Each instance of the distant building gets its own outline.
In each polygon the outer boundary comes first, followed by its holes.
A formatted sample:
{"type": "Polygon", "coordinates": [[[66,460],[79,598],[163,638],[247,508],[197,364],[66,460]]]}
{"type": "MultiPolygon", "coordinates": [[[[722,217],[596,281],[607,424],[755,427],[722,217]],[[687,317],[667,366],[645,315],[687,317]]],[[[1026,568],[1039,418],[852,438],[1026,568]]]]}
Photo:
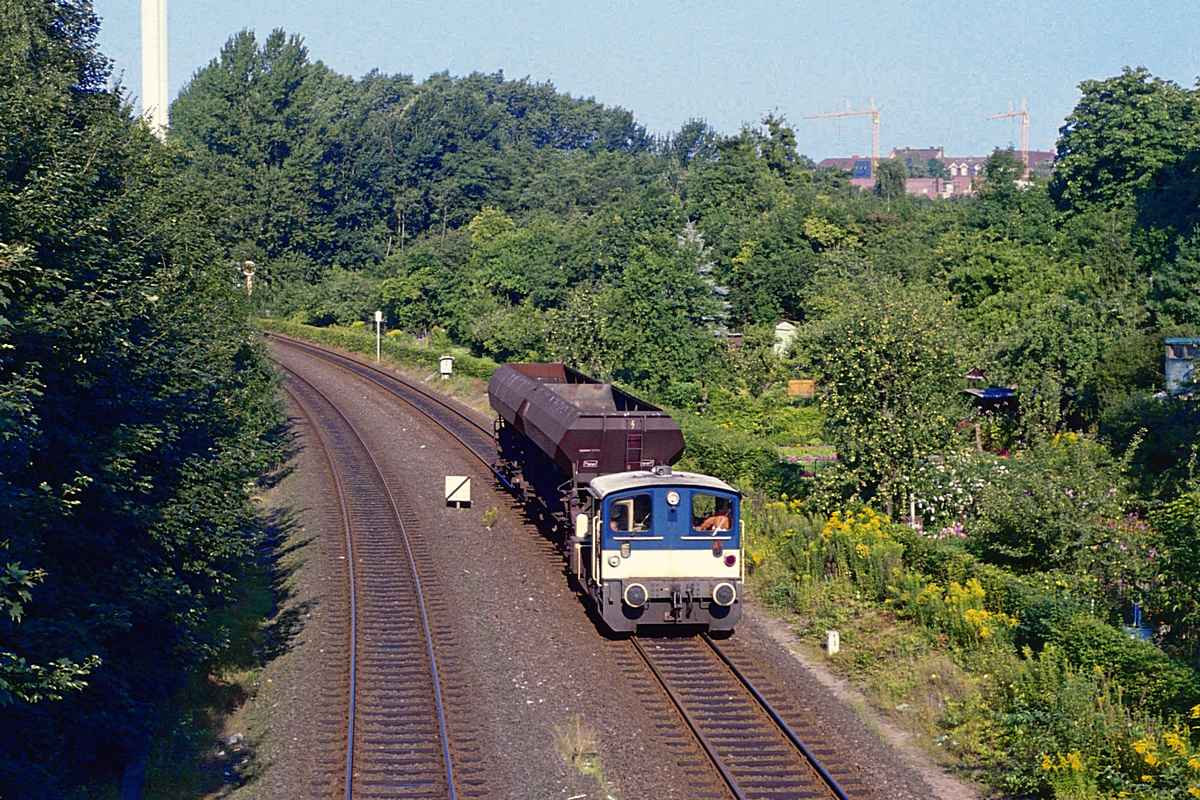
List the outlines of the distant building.
{"type": "Polygon", "coordinates": [[[1195,360],[1200,360],[1200,338],[1169,338],[1164,341],[1165,347],[1164,370],[1167,394],[1179,394],[1194,391],[1189,385],[1194,379],[1195,360]]]}
{"type": "MultiPolygon", "coordinates": [[[[913,173],[923,171],[931,160],[940,161],[945,168],[946,177],[913,177],[906,179],[907,194],[945,198],[975,194],[977,181],[982,180],[984,166],[989,156],[946,157],[943,147],[915,148],[892,148],[887,158],[901,158],[913,173]]],[[[854,155],[848,158],[827,158],[817,164],[817,168],[836,168],[848,170],[851,174],[851,183],[859,189],[869,189],[875,185],[869,158],[854,155]]],[[[1029,173],[1047,175],[1052,168],[1056,153],[1052,151],[1032,151],[1027,152],[1029,173]]]]}
{"type": "Polygon", "coordinates": [[[772,350],[775,355],[782,356],[786,355],[797,335],[798,326],[794,323],[785,320],[778,323],[775,327],[775,339],[772,350]]]}
{"type": "Polygon", "coordinates": [[[823,160],[816,165],[818,169],[833,167],[850,171],[852,179],[865,179],[873,181],[871,171],[871,158],[854,155],[847,158],[828,158],[823,160]]]}

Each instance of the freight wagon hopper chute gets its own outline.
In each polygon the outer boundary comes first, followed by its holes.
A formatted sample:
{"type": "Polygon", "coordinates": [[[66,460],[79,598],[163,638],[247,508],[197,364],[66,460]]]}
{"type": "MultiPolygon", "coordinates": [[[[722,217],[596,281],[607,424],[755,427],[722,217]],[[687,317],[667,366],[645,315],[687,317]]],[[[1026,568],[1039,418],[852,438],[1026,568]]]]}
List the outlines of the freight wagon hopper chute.
{"type": "Polygon", "coordinates": [[[683,435],[677,424],[667,413],[608,384],[597,381],[562,364],[511,364],[500,366],[489,383],[489,401],[506,423],[516,429],[578,485],[585,484],[596,476],[674,464],[684,451],[683,435]]]}

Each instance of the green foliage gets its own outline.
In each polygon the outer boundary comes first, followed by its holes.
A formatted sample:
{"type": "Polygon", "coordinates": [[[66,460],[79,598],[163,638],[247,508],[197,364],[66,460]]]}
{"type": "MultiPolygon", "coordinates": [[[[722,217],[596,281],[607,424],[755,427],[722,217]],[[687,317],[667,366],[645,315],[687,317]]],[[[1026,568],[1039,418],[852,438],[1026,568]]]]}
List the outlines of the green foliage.
{"type": "Polygon", "coordinates": [[[1164,262],[1154,275],[1154,290],[1150,299],[1163,327],[1177,325],[1200,326],[1200,255],[1200,231],[1185,240],[1181,241],[1177,252],[1172,260],[1164,262]]]}
{"type": "MultiPolygon", "coordinates": [[[[422,346],[406,342],[401,338],[384,335],[380,343],[381,353],[400,363],[418,366],[437,367],[441,356],[447,354],[455,356],[454,372],[482,380],[488,380],[499,365],[491,360],[472,356],[458,348],[443,348],[435,346],[432,341],[422,346]]],[[[366,328],[318,327],[270,318],[257,318],[255,323],[260,329],[368,355],[374,356],[376,343],[375,332],[366,328]]]]}
{"type": "Polygon", "coordinates": [[[1200,497],[1194,489],[1154,511],[1152,520],[1160,534],[1158,559],[1152,565],[1156,578],[1157,590],[1153,605],[1172,623],[1171,640],[1178,652],[1197,661],[1200,649],[1200,497]]]}
{"type": "Polygon", "coordinates": [[[1151,544],[1139,521],[1122,510],[1128,487],[1117,465],[1105,449],[1091,439],[1065,433],[1007,460],[1006,468],[995,471],[981,492],[967,524],[971,545],[985,559],[1025,571],[1063,568],[1095,576],[1106,586],[1129,586],[1138,575],[1138,566],[1151,544]]]}
{"type": "Polygon", "coordinates": [[[1128,703],[1160,714],[1166,712],[1181,712],[1200,701],[1200,675],[1186,665],[1173,661],[1150,642],[1131,638],[1122,631],[1086,614],[1075,614],[1062,621],[1055,629],[1052,642],[1072,663],[1082,669],[1102,669],[1113,683],[1121,687],[1128,703]]]}
{"type": "Polygon", "coordinates": [[[877,164],[876,173],[875,191],[883,199],[889,203],[906,198],[905,188],[909,170],[900,158],[896,158],[882,160],[877,164]]]}
{"type": "Polygon", "coordinates": [[[1149,188],[1160,170],[1175,165],[1189,152],[1200,146],[1200,107],[1193,93],[1165,80],[1151,76],[1145,68],[1126,69],[1119,76],[1100,81],[1090,80],[1080,83],[1082,96],[1061,132],[1055,175],[1051,183],[1052,192],[1060,207],[1078,212],[1131,204],[1149,188]]]}
{"type": "Polygon", "coordinates": [[[96,21],[87,2],[17,1],[0,7],[0,143],[0,345],[0,500],[11,559],[4,582],[5,613],[0,627],[0,779],[7,794],[31,798],[67,796],[86,774],[105,777],[144,741],[155,707],[184,677],[225,646],[226,634],[211,620],[231,598],[239,574],[253,555],[256,525],[246,487],[275,459],[279,417],[261,347],[244,321],[247,307],[231,289],[211,234],[198,214],[197,187],[181,179],[177,153],[161,146],[107,85],[107,64],[95,50],[96,21]]]}
{"type": "Polygon", "coordinates": [[[866,499],[877,497],[884,503],[907,499],[903,476],[919,459],[943,449],[950,440],[955,419],[961,414],[956,390],[962,367],[952,324],[953,311],[936,296],[899,293],[893,295],[882,287],[880,293],[862,298],[861,304],[827,321],[812,326],[804,338],[804,345],[823,387],[821,403],[827,433],[836,447],[842,464],[854,472],[860,494],[866,499]]]}
{"type": "Polygon", "coordinates": [[[774,448],[765,443],[699,419],[681,418],[680,422],[688,446],[677,468],[712,475],[735,485],[778,489],[778,458],[774,448]]]}

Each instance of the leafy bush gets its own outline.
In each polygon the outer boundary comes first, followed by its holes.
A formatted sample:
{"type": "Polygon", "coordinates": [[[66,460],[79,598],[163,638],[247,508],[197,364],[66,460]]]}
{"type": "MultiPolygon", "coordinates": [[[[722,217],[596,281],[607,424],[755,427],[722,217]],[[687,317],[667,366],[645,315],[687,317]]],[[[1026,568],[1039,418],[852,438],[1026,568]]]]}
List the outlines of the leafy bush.
{"type": "Polygon", "coordinates": [[[1050,640],[1073,664],[1083,669],[1100,668],[1111,676],[1112,681],[1123,688],[1128,700],[1155,713],[1179,712],[1200,701],[1200,679],[1195,670],[1170,658],[1150,642],[1131,638],[1123,632],[1090,615],[1077,612],[1056,625],[1050,640]]]}
{"type": "Polygon", "coordinates": [[[1110,453],[1092,440],[1073,434],[1061,434],[1011,459],[1004,472],[997,470],[983,492],[967,524],[970,545],[983,559],[1024,571],[1064,568],[1103,572],[1113,581],[1126,579],[1135,568],[1133,555],[1145,544],[1135,531],[1115,528],[1107,523],[1126,517],[1121,504],[1127,498],[1126,483],[1110,453]]]}
{"type": "Polygon", "coordinates": [[[1154,605],[1171,623],[1170,643],[1194,664],[1200,665],[1200,533],[1200,492],[1194,490],[1156,510],[1152,518],[1160,537],[1161,558],[1153,564],[1157,578],[1154,605]]]}
{"type": "Polygon", "coordinates": [[[700,419],[684,417],[680,421],[687,447],[677,467],[715,476],[733,485],[752,486],[760,490],[778,492],[782,490],[784,480],[775,448],[767,443],[700,419]]]}

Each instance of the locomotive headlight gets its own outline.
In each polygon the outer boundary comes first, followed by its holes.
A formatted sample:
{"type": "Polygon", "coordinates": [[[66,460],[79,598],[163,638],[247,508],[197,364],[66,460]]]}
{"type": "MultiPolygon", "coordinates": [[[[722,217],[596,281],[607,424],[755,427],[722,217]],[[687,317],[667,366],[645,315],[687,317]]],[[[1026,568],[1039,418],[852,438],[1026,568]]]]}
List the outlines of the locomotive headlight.
{"type": "Polygon", "coordinates": [[[736,591],[733,585],[729,583],[720,583],[715,588],[713,594],[713,601],[719,605],[726,607],[732,605],[736,598],[736,591]]]}
{"type": "Polygon", "coordinates": [[[648,594],[646,589],[641,583],[632,583],[625,587],[623,595],[625,604],[633,608],[640,608],[647,602],[648,594]]]}
{"type": "Polygon", "coordinates": [[[680,501],[680,496],[678,492],[671,490],[666,495],[666,500],[668,504],[673,507],[678,505],[680,501]]]}
{"type": "Polygon", "coordinates": [[[620,557],[616,555],[611,555],[608,560],[609,567],[615,567],[619,566],[620,562],[620,557]]]}

